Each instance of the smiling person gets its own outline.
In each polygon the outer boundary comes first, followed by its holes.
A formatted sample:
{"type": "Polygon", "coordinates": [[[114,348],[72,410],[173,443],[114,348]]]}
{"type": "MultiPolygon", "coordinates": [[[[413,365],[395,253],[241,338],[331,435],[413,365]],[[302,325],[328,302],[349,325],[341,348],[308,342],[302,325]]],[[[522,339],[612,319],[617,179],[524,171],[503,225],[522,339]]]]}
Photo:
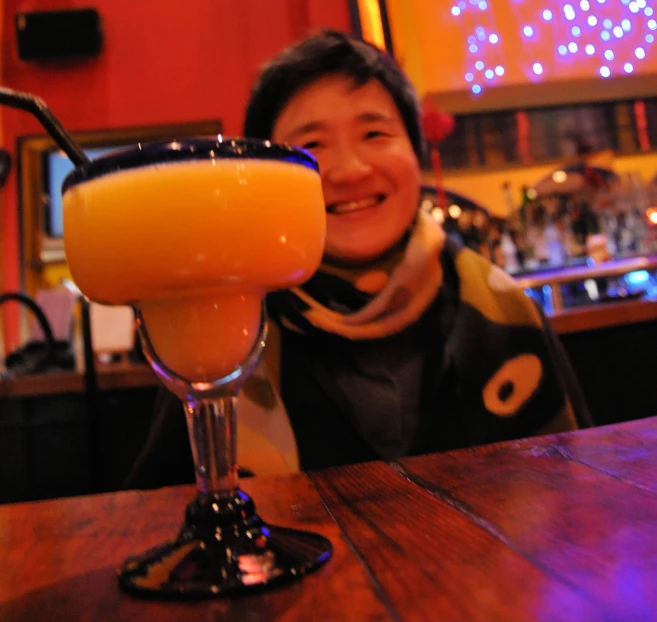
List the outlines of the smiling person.
{"type": "MultiPolygon", "coordinates": [[[[327,234],[323,265],[305,286],[271,294],[267,301],[273,331],[266,352],[267,373],[262,369],[250,379],[241,397],[238,436],[239,462],[257,474],[324,467],[453,449],[589,425],[589,416],[567,358],[539,308],[508,275],[472,251],[448,239],[438,224],[419,206],[424,145],[415,90],[391,57],[373,46],[336,31],[322,31],[286,49],[264,67],[251,92],[244,125],[244,136],[294,144],[310,151],[318,160],[327,212],[327,234]]],[[[194,478],[180,401],[162,391],[149,440],[126,485],[134,487],[151,487],[194,478]]]]}

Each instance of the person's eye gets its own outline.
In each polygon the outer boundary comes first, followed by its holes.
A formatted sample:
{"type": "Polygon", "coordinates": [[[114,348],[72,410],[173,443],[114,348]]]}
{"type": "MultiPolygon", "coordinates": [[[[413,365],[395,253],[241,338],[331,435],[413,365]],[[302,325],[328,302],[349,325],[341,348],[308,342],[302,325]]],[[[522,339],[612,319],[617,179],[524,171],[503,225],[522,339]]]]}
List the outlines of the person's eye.
{"type": "Polygon", "coordinates": [[[384,137],[388,135],[384,132],[380,130],[368,130],[365,135],[365,139],[371,139],[375,138],[384,137]]]}
{"type": "Polygon", "coordinates": [[[316,140],[311,140],[307,141],[301,145],[304,149],[309,150],[315,150],[321,147],[321,145],[320,141],[316,140]]]}

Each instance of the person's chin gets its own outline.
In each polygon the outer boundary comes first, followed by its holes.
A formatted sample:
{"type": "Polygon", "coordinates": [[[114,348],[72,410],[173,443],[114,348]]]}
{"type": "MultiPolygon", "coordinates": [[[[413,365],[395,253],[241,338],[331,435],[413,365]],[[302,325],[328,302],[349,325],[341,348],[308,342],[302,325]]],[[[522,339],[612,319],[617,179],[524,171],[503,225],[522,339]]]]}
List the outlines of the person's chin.
{"type": "Polygon", "coordinates": [[[348,244],[332,245],[327,243],[324,257],[324,261],[337,265],[354,266],[363,266],[371,263],[388,254],[395,246],[396,246],[397,240],[382,240],[375,244],[371,240],[365,244],[357,241],[353,244],[348,244]]]}

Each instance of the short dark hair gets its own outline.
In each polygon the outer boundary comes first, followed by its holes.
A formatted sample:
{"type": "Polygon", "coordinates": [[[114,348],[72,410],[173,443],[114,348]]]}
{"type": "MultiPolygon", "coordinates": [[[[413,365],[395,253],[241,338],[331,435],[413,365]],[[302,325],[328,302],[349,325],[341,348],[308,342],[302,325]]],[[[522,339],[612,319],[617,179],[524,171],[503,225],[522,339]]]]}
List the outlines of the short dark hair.
{"type": "Polygon", "coordinates": [[[424,161],[425,145],[421,124],[420,107],[415,89],[399,66],[389,54],[368,43],[336,30],[326,29],[286,48],[263,67],[252,89],[247,107],[243,130],[244,137],[263,139],[270,139],[277,119],[282,110],[295,93],[305,86],[329,74],[342,74],[353,79],[357,85],[362,85],[371,79],[377,79],[392,97],[400,113],[413,148],[420,162],[424,161]]]}

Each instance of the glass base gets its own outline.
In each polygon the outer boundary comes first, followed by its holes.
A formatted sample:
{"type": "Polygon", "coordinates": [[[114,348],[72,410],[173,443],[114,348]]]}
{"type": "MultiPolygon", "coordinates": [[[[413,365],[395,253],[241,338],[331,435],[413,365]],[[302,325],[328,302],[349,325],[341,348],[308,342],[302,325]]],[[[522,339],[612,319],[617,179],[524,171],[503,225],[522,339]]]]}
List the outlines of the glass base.
{"type": "Polygon", "coordinates": [[[305,574],[318,568],[330,558],[333,547],[328,539],[313,533],[266,525],[255,512],[254,502],[240,490],[228,496],[198,496],[187,508],[185,522],[177,538],[149,550],[135,557],[128,558],[117,574],[120,588],[135,595],[158,598],[194,598],[213,597],[262,589],[300,578],[305,574]]]}

